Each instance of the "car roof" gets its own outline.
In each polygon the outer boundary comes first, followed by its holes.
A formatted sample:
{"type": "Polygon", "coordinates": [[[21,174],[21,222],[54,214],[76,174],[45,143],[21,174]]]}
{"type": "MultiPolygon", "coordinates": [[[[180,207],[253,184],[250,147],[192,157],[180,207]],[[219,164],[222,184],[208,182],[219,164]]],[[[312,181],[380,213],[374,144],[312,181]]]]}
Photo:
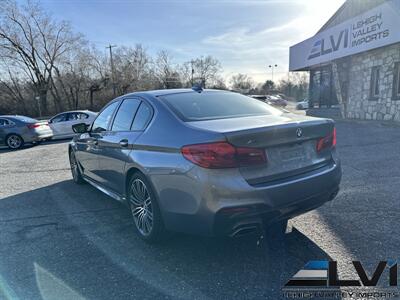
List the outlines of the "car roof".
{"type": "Polygon", "coordinates": [[[74,110],[70,111],[66,111],[58,113],[57,115],[65,113],[76,113],[74,112],[81,113],[92,113],[96,114],[95,112],[88,110],[74,110]]]}
{"type": "Polygon", "coordinates": [[[35,118],[27,117],[29,116],[19,115],[0,115],[0,118],[11,118],[22,119],[26,118],[33,119],[35,118]]]}
{"type": "MultiPolygon", "coordinates": [[[[190,88],[181,88],[179,89],[164,89],[160,90],[142,91],[127,94],[122,96],[122,97],[131,96],[148,95],[156,97],[161,96],[173,94],[184,93],[196,93],[198,92],[190,88]]],[[[203,89],[202,92],[211,92],[209,91],[218,92],[230,92],[225,90],[209,89],[203,89]]]]}
{"type": "Polygon", "coordinates": [[[14,120],[12,121],[18,120],[16,121],[27,122],[40,122],[37,119],[21,115],[0,115],[0,118],[4,118],[14,120]]]}
{"type": "Polygon", "coordinates": [[[16,118],[21,117],[25,117],[27,116],[17,115],[0,115],[0,118],[16,118]]]}

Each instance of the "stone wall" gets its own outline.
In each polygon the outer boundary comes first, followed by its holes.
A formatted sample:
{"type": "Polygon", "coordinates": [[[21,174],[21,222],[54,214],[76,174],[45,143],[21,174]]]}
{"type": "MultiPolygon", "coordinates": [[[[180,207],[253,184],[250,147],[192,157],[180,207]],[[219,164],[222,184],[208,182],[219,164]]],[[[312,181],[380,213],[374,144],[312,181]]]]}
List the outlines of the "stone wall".
{"type": "Polygon", "coordinates": [[[347,94],[347,118],[383,120],[389,120],[400,121],[400,100],[392,100],[392,90],[394,70],[396,62],[400,62],[400,43],[380,48],[352,56],[350,60],[349,79],[347,94]],[[370,91],[371,71],[373,66],[380,66],[380,94],[379,98],[374,100],[370,99],[370,91]]]}

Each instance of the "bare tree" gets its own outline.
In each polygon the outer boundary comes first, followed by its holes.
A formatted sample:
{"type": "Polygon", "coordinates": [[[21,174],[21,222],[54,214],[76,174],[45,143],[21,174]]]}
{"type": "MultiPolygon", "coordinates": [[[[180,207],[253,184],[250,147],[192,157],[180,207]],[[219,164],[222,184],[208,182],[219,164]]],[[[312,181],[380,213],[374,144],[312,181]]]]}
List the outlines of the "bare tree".
{"type": "Polygon", "coordinates": [[[233,89],[236,90],[243,92],[247,92],[254,87],[254,83],[253,79],[246,74],[243,74],[239,73],[239,74],[232,76],[230,82],[232,86],[233,89]]]}
{"type": "Polygon", "coordinates": [[[160,82],[163,88],[169,89],[170,88],[176,88],[183,87],[177,69],[173,67],[172,57],[170,53],[162,49],[157,55],[156,60],[155,58],[154,74],[160,82]]]}
{"type": "Polygon", "coordinates": [[[132,91],[147,89],[152,80],[150,80],[151,66],[151,59],[142,45],[138,44],[133,47],[126,47],[124,46],[117,48],[114,54],[114,68],[118,93],[123,94],[132,91]]]}
{"type": "Polygon", "coordinates": [[[224,79],[220,76],[217,76],[212,84],[212,85],[208,86],[213,89],[227,90],[228,88],[225,83],[224,79]]]}
{"type": "Polygon", "coordinates": [[[285,94],[290,97],[293,97],[297,99],[302,99],[306,97],[307,97],[308,91],[309,79],[306,72],[292,72],[294,73],[290,73],[287,79],[282,79],[279,81],[278,86],[279,90],[283,92],[285,94]]]}
{"type": "MultiPolygon", "coordinates": [[[[14,103],[14,106],[19,107],[19,111],[25,115],[28,111],[26,100],[26,93],[25,91],[26,87],[22,81],[18,78],[17,74],[11,71],[10,66],[4,66],[4,73],[0,75],[0,93],[3,97],[2,98],[7,98],[8,102],[14,103]],[[1,79],[5,77],[9,78],[7,80],[1,79]],[[9,96],[5,97],[4,96],[9,96]]],[[[6,103],[1,103],[4,104],[6,103]]]]}
{"type": "Polygon", "coordinates": [[[83,44],[79,49],[69,52],[60,62],[61,67],[57,65],[54,66],[54,74],[51,78],[52,87],[50,91],[55,101],[57,111],[64,110],[67,103],[68,109],[77,109],[79,108],[85,93],[91,85],[88,74],[90,74],[88,60],[90,56],[83,44]]]}
{"type": "MultiPolygon", "coordinates": [[[[205,88],[209,85],[213,85],[220,79],[220,75],[222,68],[220,62],[216,59],[209,55],[207,56],[202,56],[191,61],[185,63],[188,69],[190,64],[190,70],[193,70],[193,74],[192,72],[191,75],[195,82],[200,82],[205,88]]],[[[187,82],[187,77],[186,80],[187,82]]]]}
{"type": "MultiPolygon", "coordinates": [[[[58,112],[68,109],[87,108],[98,110],[114,96],[108,57],[104,51],[100,51],[94,46],[90,46],[80,34],[75,34],[68,23],[56,21],[43,10],[37,2],[29,1],[24,5],[16,0],[1,0],[0,19],[0,111],[6,113],[21,113],[35,116],[58,112]]],[[[226,89],[226,87],[221,75],[222,68],[218,60],[210,56],[203,56],[181,65],[174,63],[172,56],[167,50],[160,51],[155,57],[151,57],[142,45],[138,44],[133,47],[120,46],[114,50],[114,80],[118,95],[134,91],[162,88],[179,88],[183,86],[191,86],[196,82],[201,82],[203,86],[226,89]]]]}
{"type": "Polygon", "coordinates": [[[273,90],[275,89],[275,83],[271,80],[266,80],[264,84],[263,83],[261,88],[263,92],[267,94],[273,90]]]}
{"type": "Polygon", "coordinates": [[[55,66],[63,55],[74,46],[81,36],[73,34],[68,23],[64,22],[57,22],[50,18],[36,3],[30,2],[23,6],[19,6],[16,2],[10,0],[4,2],[3,8],[0,12],[0,57],[5,61],[21,70],[24,74],[24,78],[30,81],[34,89],[35,93],[40,99],[41,108],[45,115],[48,111],[48,105],[47,98],[55,66]]]}

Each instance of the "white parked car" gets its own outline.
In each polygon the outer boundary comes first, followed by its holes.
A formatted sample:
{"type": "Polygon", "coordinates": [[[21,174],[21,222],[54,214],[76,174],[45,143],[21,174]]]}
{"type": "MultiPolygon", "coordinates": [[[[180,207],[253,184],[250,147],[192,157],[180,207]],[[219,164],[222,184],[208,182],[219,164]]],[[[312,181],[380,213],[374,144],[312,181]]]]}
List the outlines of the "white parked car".
{"type": "Polygon", "coordinates": [[[298,102],[297,101],[296,109],[301,110],[308,109],[309,107],[309,101],[308,99],[304,99],[302,100],[298,102]]]}
{"type": "Polygon", "coordinates": [[[267,98],[267,100],[271,105],[276,106],[282,107],[286,107],[288,103],[287,100],[283,99],[281,96],[277,95],[268,95],[267,98]]]}
{"type": "Polygon", "coordinates": [[[75,134],[72,129],[72,125],[80,123],[86,123],[87,125],[91,125],[97,115],[97,113],[91,111],[85,110],[80,111],[72,111],[60,113],[55,116],[48,121],[48,123],[53,132],[53,139],[70,138],[74,136],[75,134]]]}

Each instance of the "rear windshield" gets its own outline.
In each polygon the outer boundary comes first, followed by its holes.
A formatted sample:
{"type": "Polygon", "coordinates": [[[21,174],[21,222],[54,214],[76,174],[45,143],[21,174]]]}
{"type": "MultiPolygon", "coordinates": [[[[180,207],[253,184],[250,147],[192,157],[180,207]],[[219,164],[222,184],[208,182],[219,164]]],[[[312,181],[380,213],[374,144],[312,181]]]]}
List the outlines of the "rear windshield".
{"type": "Polygon", "coordinates": [[[162,98],[173,111],[184,121],[194,121],[216,119],[230,118],[250,116],[261,115],[278,115],[282,112],[261,101],[237,93],[227,92],[208,92],[194,93],[181,93],[162,96],[162,98]]]}

